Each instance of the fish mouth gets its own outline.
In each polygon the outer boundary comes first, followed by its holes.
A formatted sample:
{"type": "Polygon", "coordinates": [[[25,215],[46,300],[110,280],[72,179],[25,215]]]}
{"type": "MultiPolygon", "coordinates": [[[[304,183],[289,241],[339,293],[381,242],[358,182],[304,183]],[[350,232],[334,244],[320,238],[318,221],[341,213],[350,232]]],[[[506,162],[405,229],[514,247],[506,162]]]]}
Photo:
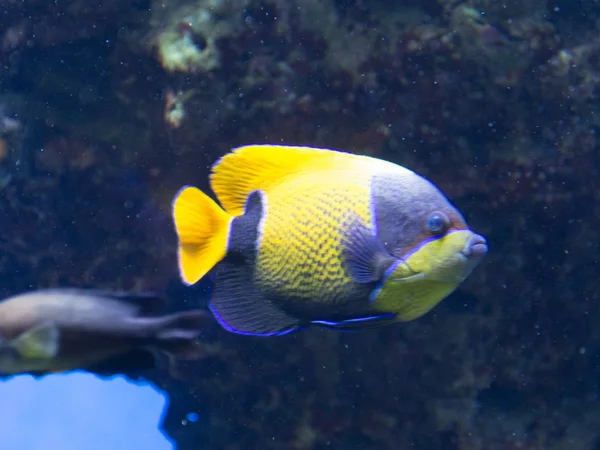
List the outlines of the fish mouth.
{"type": "Polygon", "coordinates": [[[488,251],[488,247],[486,239],[480,235],[474,234],[469,240],[463,249],[458,252],[468,260],[479,259],[485,256],[488,251]]]}

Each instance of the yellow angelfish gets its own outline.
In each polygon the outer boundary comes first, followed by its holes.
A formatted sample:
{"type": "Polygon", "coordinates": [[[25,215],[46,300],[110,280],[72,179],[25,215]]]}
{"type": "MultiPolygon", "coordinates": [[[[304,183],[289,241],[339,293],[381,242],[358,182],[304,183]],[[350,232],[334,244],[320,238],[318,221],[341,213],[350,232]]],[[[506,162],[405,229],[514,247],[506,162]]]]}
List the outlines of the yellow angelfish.
{"type": "Polygon", "coordinates": [[[181,277],[186,284],[194,284],[216,265],[216,278],[210,308],[222,326],[232,332],[251,335],[281,335],[313,324],[339,329],[356,329],[415,319],[426,313],[457,288],[487,253],[486,239],[470,230],[460,213],[432,183],[406,168],[383,160],[326,149],[269,145],[251,145],[238,148],[221,158],[213,167],[211,186],[224,209],[195,187],[183,187],[173,200],[173,216],[179,240],[178,254],[181,277]]]}

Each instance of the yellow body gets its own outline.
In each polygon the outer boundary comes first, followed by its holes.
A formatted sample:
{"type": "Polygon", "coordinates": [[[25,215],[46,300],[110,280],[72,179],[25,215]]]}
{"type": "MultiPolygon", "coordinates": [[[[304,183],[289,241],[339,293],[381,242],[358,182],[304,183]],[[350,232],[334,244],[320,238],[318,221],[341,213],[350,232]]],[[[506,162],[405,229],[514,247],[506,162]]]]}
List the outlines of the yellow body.
{"type": "Polygon", "coordinates": [[[318,172],[300,174],[289,178],[286,183],[278,185],[269,192],[267,207],[268,211],[259,240],[256,279],[262,288],[273,294],[311,299],[315,302],[330,302],[338,298],[350,288],[352,281],[343,265],[343,250],[344,230],[357,218],[367,225],[372,220],[368,205],[369,191],[366,179],[350,183],[348,177],[326,175],[318,172]]]}

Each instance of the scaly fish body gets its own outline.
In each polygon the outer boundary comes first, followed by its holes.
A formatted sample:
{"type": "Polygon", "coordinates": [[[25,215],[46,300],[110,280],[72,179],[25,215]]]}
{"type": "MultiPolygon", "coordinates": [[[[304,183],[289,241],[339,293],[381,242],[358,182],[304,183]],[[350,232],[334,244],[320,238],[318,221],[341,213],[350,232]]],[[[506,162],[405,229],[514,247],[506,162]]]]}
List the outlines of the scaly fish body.
{"type": "Polygon", "coordinates": [[[373,219],[370,209],[368,184],[362,180],[351,182],[342,175],[323,180],[323,175],[311,173],[298,176],[270,191],[265,197],[263,205],[268,211],[261,231],[258,236],[255,276],[260,287],[271,295],[297,299],[305,299],[318,304],[346,303],[364,290],[362,286],[354,282],[343,265],[343,245],[346,231],[354,219],[370,225],[373,219]],[[280,207],[269,207],[276,204],[280,207]]]}
{"type": "Polygon", "coordinates": [[[225,328],[238,333],[260,335],[283,334],[313,324],[339,328],[357,328],[413,319],[426,313],[458,286],[477,264],[487,249],[484,239],[470,230],[462,216],[433,184],[406,168],[374,158],[321,149],[275,146],[247,146],[225,156],[214,166],[211,184],[225,212],[196,188],[183,188],[174,200],[174,218],[180,242],[179,253],[181,275],[188,284],[194,283],[216,264],[217,273],[211,308],[216,317],[225,328]]]}

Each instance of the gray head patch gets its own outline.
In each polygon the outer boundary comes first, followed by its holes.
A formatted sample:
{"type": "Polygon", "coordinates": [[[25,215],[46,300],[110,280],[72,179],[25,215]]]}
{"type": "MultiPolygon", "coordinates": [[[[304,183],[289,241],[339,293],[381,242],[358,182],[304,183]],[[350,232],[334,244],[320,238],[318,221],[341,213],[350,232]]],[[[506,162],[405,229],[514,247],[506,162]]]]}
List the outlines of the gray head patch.
{"type": "Polygon", "coordinates": [[[394,172],[375,174],[371,181],[372,209],[375,213],[377,234],[385,246],[394,256],[401,258],[407,250],[428,236],[425,226],[428,216],[434,211],[442,211],[449,215],[455,221],[464,222],[462,216],[437,187],[424,178],[410,171],[394,172]]]}

